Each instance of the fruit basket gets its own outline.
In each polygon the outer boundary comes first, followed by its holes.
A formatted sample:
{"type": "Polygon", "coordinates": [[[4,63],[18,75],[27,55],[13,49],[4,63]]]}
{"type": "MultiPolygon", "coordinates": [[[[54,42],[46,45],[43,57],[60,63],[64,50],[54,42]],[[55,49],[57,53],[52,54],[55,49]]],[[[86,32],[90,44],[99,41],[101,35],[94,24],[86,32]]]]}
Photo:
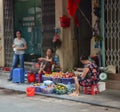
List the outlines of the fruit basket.
{"type": "Polygon", "coordinates": [[[59,94],[60,95],[68,93],[67,92],[67,87],[63,84],[57,84],[54,89],[54,93],[59,94]]]}
{"type": "Polygon", "coordinates": [[[44,76],[43,74],[42,79],[43,81],[50,80],[52,80],[52,77],[48,76],[44,76]]]}
{"type": "Polygon", "coordinates": [[[47,80],[43,81],[43,82],[45,86],[49,86],[53,85],[53,81],[49,80],[47,80]]]}
{"type": "Polygon", "coordinates": [[[56,78],[52,77],[52,80],[54,84],[61,83],[61,79],[60,78],[56,78]]]}
{"type": "Polygon", "coordinates": [[[53,87],[45,87],[47,88],[43,88],[42,91],[43,94],[52,94],[54,89],[53,87]]]}
{"type": "Polygon", "coordinates": [[[68,84],[70,82],[72,85],[74,83],[74,79],[72,78],[76,75],[72,72],[68,72],[64,74],[63,75],[61,79],[60,77],[61,83],[66,84],[68,84]]]}
{"type": "Polygon", "coordinates": [[[35,88],[35,92],[41,92],[40,83],[34,83],[33,85],[35,88]]]}
{"type": "Polygon", "coordinates": [[[70,82],[72,85],[74,83],[74,79],[72,78],[60,78],[61,82],[61,83],[66,84],[68,84],[70,82]]]}
{"type": "Polygon", "coordinates": [[[40,86],[35,86],[35,92],[42,92],[40,86]]]}
{"type": "Polygon", "coordinates": [[[34,86],[35,90],[35,92],[42,92],[42,89],[47,88],[47,86],[41,85],[39,86],[34,86]]]}

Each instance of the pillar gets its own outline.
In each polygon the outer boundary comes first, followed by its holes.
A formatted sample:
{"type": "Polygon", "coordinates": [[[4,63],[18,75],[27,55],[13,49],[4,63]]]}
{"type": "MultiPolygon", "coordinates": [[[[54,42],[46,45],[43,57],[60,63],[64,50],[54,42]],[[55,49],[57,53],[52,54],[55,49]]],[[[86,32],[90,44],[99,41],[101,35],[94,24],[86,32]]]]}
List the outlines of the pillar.
{"type": "Polygon", "coordinates": [[[0,66],[4,66],[4,21],[3,16],[4,18],[3,13],[3,0],[0,0],[0,66]]]}
{"type": "Polygon", "coordinates": [[[77,40],[75,39],[74,30],[74,24],[73,20],[68,14],[67,9],[67,0],[55,0],[55,17],[56,25],[55,23],[56,28],[60,28],[60,37],[62,41],[61,47],[57,49],[56,53],[59,55],[60,63],[62,70],[65,71],[70,68],[71,68],[75,67],[77,63],[76,60],[77,62],[78,58],[77,52],[78,54],[77,45],[77,40]],[[68,15],[67,16],[70,17],[70,22],[71,20],[70,27],[66,28],[61,28],[60,25],[60,17],[64,15],[68,15]]]}
{"type": "MultiPolygon", "coordinates": [[[[91,42],[91,54],[97,55],[98,54],[102,51],[99,51],[102,49],[98,48],[95,48],[95,37],[92,37],[91,42]]],[[[92,29],[94,27],[95,23],[98,18],[99,17],[95,16],[94,11],[94,5],[96,1],[97,0],[92,0],[92,29]]]]}

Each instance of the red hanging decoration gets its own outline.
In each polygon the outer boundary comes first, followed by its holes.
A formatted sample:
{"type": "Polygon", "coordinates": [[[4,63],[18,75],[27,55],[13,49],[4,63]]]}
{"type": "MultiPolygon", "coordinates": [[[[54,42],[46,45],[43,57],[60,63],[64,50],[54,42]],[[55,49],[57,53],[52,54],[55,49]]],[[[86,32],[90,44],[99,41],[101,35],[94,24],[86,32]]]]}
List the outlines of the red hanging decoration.
{"type": "Polygon", "coordinates": [[[79,20],[78,16],[76,17],[75,18],[75,23],[78,28],[79,26],[79,20]]]}
{"type": "Polygon", "coordinates": [[[60,16],[60,23],[61,27],[66,28],[70,26],[70,18],[65,15],[64,14],[61,18],[60,16]]]}
{"type": "Polygon", "coordinates": [[[77,10],[79,6],[80,0],[68,0],[68,13],[73,17],[74,17],[77,10]]]}
{"type": "Polygon", "coordinates": [[[74,20],[77,27],[79,27],[79,25],[78,16],[75,17],[75,15],[80,3],[80,0],[68,0],[68,11],[69,15],[73,17],[74,20]]]}

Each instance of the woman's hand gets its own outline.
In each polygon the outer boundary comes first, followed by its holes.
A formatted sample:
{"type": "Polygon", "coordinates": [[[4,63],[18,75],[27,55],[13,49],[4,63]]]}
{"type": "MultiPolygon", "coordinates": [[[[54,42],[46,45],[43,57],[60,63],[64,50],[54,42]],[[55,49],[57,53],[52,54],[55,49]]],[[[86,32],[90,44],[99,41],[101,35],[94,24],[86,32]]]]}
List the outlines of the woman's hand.
{"type": "Polygon", "coordinates": [[[45,61],[47,59],[40,57],[42,58],[38,58],[39,61],[45,61]]]}
{"type": "Polygon", "coordinates": [[[89,68],[84,68],[83,72],[81,76],[82,79],[84,79],[89,71],[89,68]]]}
{"type": "Polygon", "coordinates": [[[12,48],[15,48],[15,44],[14,45],[13,43],[12,48]]]}
{"type": "Polygon", "coordinates": [[[19,47],[14,47],[16,51],[17,50],[23,50],[27,49],[27,46],[25,44],[24,47],[18,48],[19,47]]]}
{"type": "Polygon", "coordinates": [[[38,58],[39,61],[42,61],[42,58],[38,58]]]}
{"type": "Polygon", "coordinates": [[[16,47],[16,45],[14,44],[11,46],[16,49],[14,50],[23,50],[27,49],[27,45],[25,44],[24,43],[23,47],[18,48],[20,47],[16,47]]]}
{"type": "Polygon", "coordinates": [[[22,48],[15,48],[15,50],[25,50],[22,48]]]}

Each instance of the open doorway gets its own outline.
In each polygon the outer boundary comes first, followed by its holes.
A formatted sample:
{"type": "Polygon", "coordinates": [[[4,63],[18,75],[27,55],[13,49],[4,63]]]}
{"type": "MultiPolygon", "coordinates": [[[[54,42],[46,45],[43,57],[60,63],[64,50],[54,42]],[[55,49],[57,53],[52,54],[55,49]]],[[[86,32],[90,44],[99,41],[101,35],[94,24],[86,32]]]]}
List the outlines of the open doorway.
{"type": "Polygon", "coordinates": [[[25,61],[27,62],[31,62],[36,61],[37,58],[41,56],[44,56],[47,48],[53,48],[52,41],[53,35],[54,37],[55,19],[55,0],[19,0],[14,0],[14,22],[15,20],[14,26],[14,30],[18,30],[18,29],[22,31],[23,36],[27,42],[27,45],[28,47],[26,51],[25,57],[25,61]]]}
{"type": "Polygon", "coordinates": [[[42,13],[41,4],[41,0],[14,0],[14,31],[19,30],[23,31],[22,32],[23,39],[24,37],[27,43],[27,47],[28,45],[25,55],[25,61],[28,62],[35,61],[36,58],[41,56],[41,53],[42,49],[41,51],[42,47],[41,49],[42,35],[41,31],[42,29],[42,13]]]}
{"type": "MultiPolygon", "coordinates": [[[[78,8],[77,14],[79,22],[79,27],[75,27],[76,39],[77,37],[78,43],[78,57],[79,57],[84,53],[88,55],[90,54],[90,44],[92,36],[92,27],[91,29],[92,23],[92,17],[91,13],[92,11],[91,0],[81,0],[80,3],[79,10],[78,8]]],[[[81,64],[79,60],[78,61],[78,66],[81,66],[81,64]]]]}

